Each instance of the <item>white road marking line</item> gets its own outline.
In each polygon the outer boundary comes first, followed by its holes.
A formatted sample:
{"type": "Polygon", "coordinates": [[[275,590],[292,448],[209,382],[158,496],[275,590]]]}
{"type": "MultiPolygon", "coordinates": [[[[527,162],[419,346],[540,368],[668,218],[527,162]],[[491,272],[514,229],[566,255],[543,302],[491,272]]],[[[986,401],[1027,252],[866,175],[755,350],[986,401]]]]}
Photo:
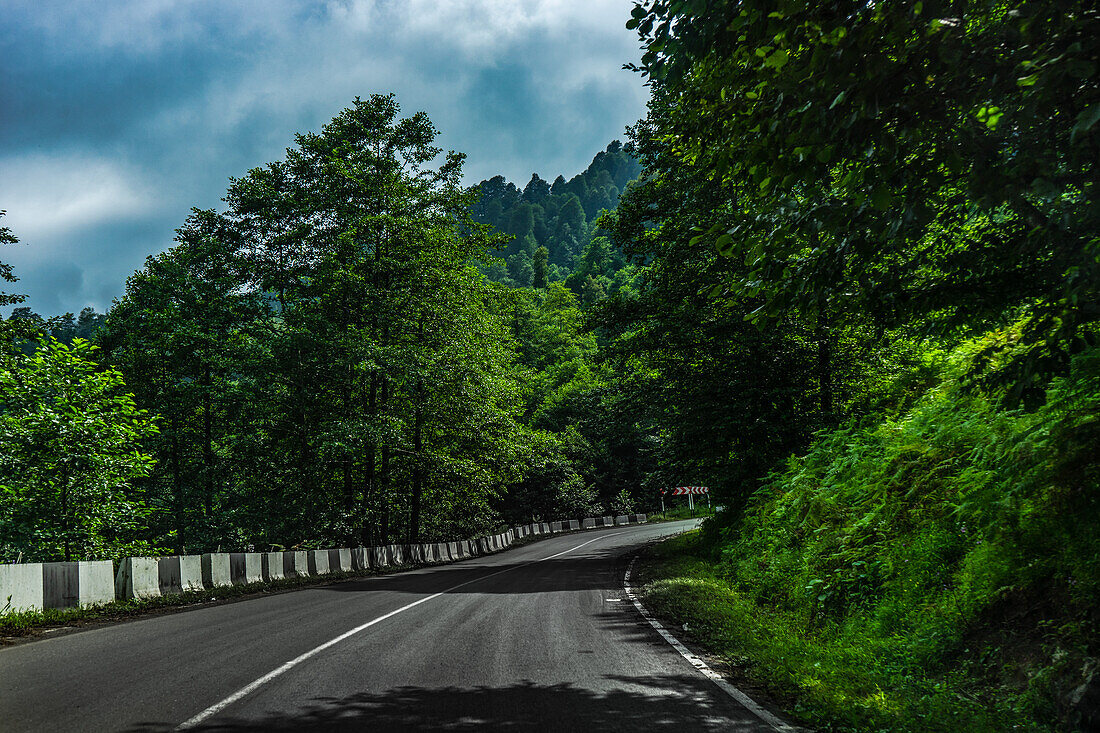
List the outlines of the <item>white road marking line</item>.
{"type": "Polygon", "coordinates": [[[595,542],[623,533],[622,531],[606,534],[550,556],[505,569],[464,582],[413,602],[358,626],[302,654],[252,682],[236,692],[177,726],[176,730],[186,730],[194,727],[267,683],[328,648],[372,626],[421,604],[470,584],[484,580],[509,571],[518,569],[562,556],[595,542]]]}
{"type": "Polygon", "coordinates": [[[703,660],[688,649],[659,623],[639,601],[630,584],[630,578],[637,556],[631,560],[624,576],[624,589],[627,596],[643,617],[660,635],[696,669],[713,682],[723,691],[775,730],[784,733],[795,733],[803,729],[791,726],[763,708],[746,694],[727,681],[706,664],[703,660]]]}

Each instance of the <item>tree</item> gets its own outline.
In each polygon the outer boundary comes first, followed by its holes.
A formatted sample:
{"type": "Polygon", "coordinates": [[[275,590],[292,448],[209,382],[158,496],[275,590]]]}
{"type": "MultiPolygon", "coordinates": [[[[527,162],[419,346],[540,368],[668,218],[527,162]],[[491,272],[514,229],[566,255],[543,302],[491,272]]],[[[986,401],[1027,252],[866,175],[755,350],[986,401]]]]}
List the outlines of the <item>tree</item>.
{"type": "Polygon", "coordinates": [[[532,203],[541,204],[551,195],[551,185],[539,177],[535,172],[528,183],[524,188],[523,195],[524,200],[532,203]]]}
{"type": "Polygon", "coordinates": [[[594,275],[588,274],[584,279],[580,286],[581,294],[581,302],[587,305],[591,305],[600,301],[607,296],[602,283],[594,275]]]}
{"type": "Polygon", "coordinates": [[[548,283],[548,250],[544,247],[539,247],[535,252],[533,259],[533,279],[532,286],[536,288],[543,289],[547,287],[548,283]]]}
{"type": "MultiPolygon", "coordinates": [[[[37,323],[31,323],[16,315],[25,312],[28,316],[32,314],[29,308],[15,308],[7,321],[0,320],[0,339],[19,339],[34,338],[39,330],[37,323]]],[[[0,290],[0,307],[18,304],[25,300],[25,295],[13,294],[0,290]]],[[[13,283],[19,279],[14,275],[12,266],[0,261],[0,282],[13,283]]],[[[10,245],[17,244],[19,240],[8,227],[0,226],[0,245],[10,245]]],[[[6,211],[0,209],[0,218],[6,215],[6,211]]],[[[6,347],[6,343],[0,346],[6,347]]]]}
{"type": "Polygon", "coordinates": [[[107,360],[121,371],[139,403],[162,416],[159,432],[145,446],[159,458],[154,470],[144,482],[149,503],[161,510],[152,529],[178,552],[190,548],[232,543],[233,523],[244,524],[243,518],[228,519],[230,512],[252,489],[243,477],[251,463],[240,452],[256,432],[239,423],[249,411],[252,378],[265,350],[256,341],[260,300],[242,287],[240,255],[228,221],[211,211],[195,211],[177,231],[177,245],[164,253],[148,258],[144,268],[129,278],[125,296],[113,306],[97,336],[107,360]]]}
{"type": "Polygon", "coordinates": [[[70,347],[54,339],[42,339],[30,357],[18,353],[5,356],[0,366],[0,530],[0,551],[8,560],[18,553],[35,560],[88,559],[116,556],[129,551],[149,551],[134,538],[145,525],[147,511],[133,491],[133,482],[148,474],[154,461],[140,450],[140,442],[157,432],[146,411],[137,409],[117,369],[102,369],[92,359],[95,348],[83,339],[75,339],[70,347]]]}
{"type": "MultiPolygon", "coordinates": [[[[623,196],[616,211],[598,221],[610,242],[593,240],[587,254],[594,267],[611,251],[621,251],[639,267],[635,288],[603,298],[589,315],[605,347],[602,358],[616,366],[614,377],[597,396],[602,409],[586,411],[604,416],[601,423],[582,430],[607,452],[608,486],[622,481],[623,467],[636,469],[647,491],[633,498],[651,502],[657,488],[684,483],[688,476],[712,486],[724,504],[734,510],[744,505],[764,477],[823,424],[814,377],[813,345],[805,325],[790,317],[774,329],[762,332],[744,319],[759,305],[757,299],[741,292],[719,299],[707,297],[713,283],[731,280],[740,273],[740,262],[720,256],[710,243],[694,238],[695,227],[710,225],[726,216],[727,189],[703,170],[682,161],[662,133],[667,101],[658,94],[651,102],[649,116],[632,130],[631,145],[645,167],[644,177],[623,196]]],[[[620,482],[608,496],[613,497],[624,486],[620,482]]]]}
{"type": "Polygon", "coordinates": [[[522,250],[508,258],[508,269],[509,275],[514,282],[522,287],[530,287],[533,282],[535,274],[531,258],[526,251],[522,250]]]}
{"type": "MultiPolygon", "coordinates": [[[[869,312],[886,326],[910,323],[925,332],[1001,321],[1009,310],[1024,307],[1030,315],[1024,343],[1002,372],[1010,402],[1041,400],[1044,381],[1067,367],[1070,351],[1079,350],[1100,313],[1100,264],[1096,257],[1098,159],[1100,155],[1100,14],[1088,3],[1072,1],[1012,5],[972,1],[861,3],[848,0],[807,4],[721,1],[702,8],[660,0],[636,5],[631,22],[647,46],[642,68],[669,104],[663,129],[680,159],[726,186],[728,218],[707,229],[706,240],[747,266],[730,286],[764,298],[752,318],[762,322],[793,310],[810,317],[869,312]]],[[[991,354],[977,360],[979,371],[991,354]]]]}
{"type": "MultiPolygon", "coordinates": [[[[493,522],[488,502],[521,468],[512,440],[520,404],[505,369],[512,355],[503,324],[489,306],[494,292],[472,263],[484,261],[486,248],[503,243],[470,213],[477,192],[461,188],[462,156],[434,147],[435,129],[423,113],[404,118],[391,95],[358,100],[317,132],[299,135],[285,159],[251,171],[230,185],[225,213],[197,211],[178,232],[177,244],[130,280],[127,294],[112,311],[102,338],[112,357],[133,379],[142,401],[165,414],[165,431],[154,444],[162,467],[148,482],[173,522],[157,529],[197,545],[384,543],[478,531],[493,522]]],[[[500,196],[509,197],[514,187],[499,180],[500,196]]]]}

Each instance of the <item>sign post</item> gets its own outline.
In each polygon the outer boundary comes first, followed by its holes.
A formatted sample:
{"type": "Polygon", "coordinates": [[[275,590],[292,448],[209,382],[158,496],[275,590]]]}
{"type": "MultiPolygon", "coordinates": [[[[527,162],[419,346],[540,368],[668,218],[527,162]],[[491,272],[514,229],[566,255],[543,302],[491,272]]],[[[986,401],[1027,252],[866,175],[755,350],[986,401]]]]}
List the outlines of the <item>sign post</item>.
{"type": "MultiPolygon", "coordinates": [[[[694,486],[692,487],[677,487],[671,490],[672,496],[685,495],[688,497],[689,510],[694,518],[694,495],[707,495],[708,508],[710,506],[709,487],[694,486]]],[[[664,511],[664,495],[666,492],[661,490],[662,512],[664,511]]]]}

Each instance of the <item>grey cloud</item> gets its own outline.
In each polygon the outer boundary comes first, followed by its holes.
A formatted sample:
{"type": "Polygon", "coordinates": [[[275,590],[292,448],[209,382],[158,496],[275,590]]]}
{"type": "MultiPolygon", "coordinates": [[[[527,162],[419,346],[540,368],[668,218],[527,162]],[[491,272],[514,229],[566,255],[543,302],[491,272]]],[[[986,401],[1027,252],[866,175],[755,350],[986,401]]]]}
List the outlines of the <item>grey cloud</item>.
{"type": "Polygon", "coordinates": [[[6,11],[10,32],[0,40],[0,197],[0,208],[10,209],[6,223],[29,245],[15,256],[0,250],[0,259],[14,264],[31,307],[46,315],[89,305],[104,309],[147,255],[166,249],[191,206],[217,207],[230,177],[281,157],[297,131],[317,129],[358,95],[393,91],[407,113],[423,109],[441,130],[440,145],[468,153],[467,180],[471,183],[500,173],[522,185],[534,170],[546,177],[574,174],[643,112],[646,95],[640,79],[619,68],[636,57],[635,40],[622,26],[630,12],[630,0],[601,3],[516,2],[512,0],[382,1],[216,3],[212,2],[19,2],[6,11]],[[48,210],[66,166],[102,166],[107,182],[87,197],[95,214],[89,221],[23,222],[12,202],[26,202],[27,213],[48,210]],[[10,181],[14,165],[29,182],[10,181]]]}

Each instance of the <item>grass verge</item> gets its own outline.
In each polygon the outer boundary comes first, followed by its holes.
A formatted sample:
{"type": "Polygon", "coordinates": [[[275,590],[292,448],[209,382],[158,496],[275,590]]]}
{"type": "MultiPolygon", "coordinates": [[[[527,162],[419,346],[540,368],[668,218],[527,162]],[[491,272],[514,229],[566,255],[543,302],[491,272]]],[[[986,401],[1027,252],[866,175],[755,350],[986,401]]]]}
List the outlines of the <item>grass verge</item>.
{"type": "Polygon", "coordinates": [[[836,624],[808,625],[804,616],[784,612],[760,603],[738,590],[724,573],[726,567],[710,558],[701,533],[696,531],[657,544],[640,558],[643,603],[677,633],[727,663],[782,701],[795,716],[821,731],[1038,731],[1055,730],[1020,714],[1018,698],[992,695],[972,664],[961,663],[926,672],[907,651],[906,641],[859,633],[859,627],[836,624]]]}

